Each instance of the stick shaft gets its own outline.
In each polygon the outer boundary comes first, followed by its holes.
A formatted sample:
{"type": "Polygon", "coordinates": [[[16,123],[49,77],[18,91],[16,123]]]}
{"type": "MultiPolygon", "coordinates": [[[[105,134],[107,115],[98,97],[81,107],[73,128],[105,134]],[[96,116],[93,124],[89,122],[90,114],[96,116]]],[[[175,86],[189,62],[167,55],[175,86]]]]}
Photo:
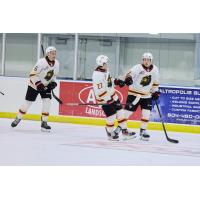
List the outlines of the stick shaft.
{"type": "MultiPolygon", "coordinates": [[[[106,105],[110,105],[108,104],[104,104],[106,103],[102,104],[98,104],[86,103],[65,103],[65,105],[70,106],[88,106],[88,105],[93,106],[106,105]]],[[[124,106],[127,105],[132,105],[130,104],[119,104],[124,106]]]]}

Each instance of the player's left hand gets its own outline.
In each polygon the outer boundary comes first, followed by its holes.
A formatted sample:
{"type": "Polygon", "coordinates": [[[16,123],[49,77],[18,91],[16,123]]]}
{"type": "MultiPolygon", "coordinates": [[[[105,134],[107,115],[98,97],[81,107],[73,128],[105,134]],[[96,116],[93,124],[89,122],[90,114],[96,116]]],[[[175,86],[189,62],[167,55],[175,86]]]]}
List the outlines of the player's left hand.
{"type": "Polygon", "coordinates": [[[57,83],[55,82],[50,82],[48,85],[48,89],[53,90],[56,86],[57,88],[57,83]]]}
{"type": "Polygon", "coordinates": [[[161,93],[159,91],[155,91],[157,92],[152,93],[152,99],[154,100],[158,100],[158,98],[159,98],[161,93]]]}
{"type": "Polygon", "coordinates": [[[125,79],[125,83],[128,87],[129,86],[133,84],[133,80],[131,76],[129,75],[127,75],[125,79]]]}

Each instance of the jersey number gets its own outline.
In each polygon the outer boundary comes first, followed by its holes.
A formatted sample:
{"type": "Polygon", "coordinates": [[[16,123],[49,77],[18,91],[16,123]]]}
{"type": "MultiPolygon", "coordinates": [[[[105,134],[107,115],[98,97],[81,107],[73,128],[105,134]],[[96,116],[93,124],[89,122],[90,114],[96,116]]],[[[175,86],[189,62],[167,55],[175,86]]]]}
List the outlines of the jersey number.
{"type": "Polygon", "coordinates": [[[38,70],[38,66],[37,65],[34,69],[34,71],[37,71],[38,70]]]}
{"type": "Polygon", "coordinates": [[[103,87],[102,84],[102,83],[98,84],[97,85],[98,89],[101,89],[103,87]]]}

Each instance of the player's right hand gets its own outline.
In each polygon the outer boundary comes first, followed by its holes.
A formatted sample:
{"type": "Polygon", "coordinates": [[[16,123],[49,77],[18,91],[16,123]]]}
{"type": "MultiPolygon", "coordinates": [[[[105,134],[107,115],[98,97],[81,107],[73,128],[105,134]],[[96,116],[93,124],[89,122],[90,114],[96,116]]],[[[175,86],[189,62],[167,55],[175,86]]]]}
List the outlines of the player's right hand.
{"type": "Polygon", "coordinates": [[[57,87],[57,83],[56,82],[52,82],[48,84],[48,88],[51,90],[55,89],[57,87]]]}
{"type": "Polygon", "coordinates": [[[125,79],[125,84],[128,86],[133,84],[133,80],[131,76],[129,75],[127,75],[125,79]]]}
{"type": "Polygon", "coordinates": [[[44,84],[40,81],[39,81],[35,84],[37,88],[38,93],[39,92],[41,92],[45,90],[45,88],[44,84]]]}
{"type": "Polygon", "coordinates": [[[115,79],[114,82],[115,85],[119,85],[119,87],[121,87],[125,86],[125,82],[124,81],[119,79],[115,79]]]}
{"type": "Polygon", "coordinates": [[[154,100],[158,100],[158,98],[159,98],[161,93],[159,91],[155,91],[157,92],[152,93],[152,99],[154,100]]]}

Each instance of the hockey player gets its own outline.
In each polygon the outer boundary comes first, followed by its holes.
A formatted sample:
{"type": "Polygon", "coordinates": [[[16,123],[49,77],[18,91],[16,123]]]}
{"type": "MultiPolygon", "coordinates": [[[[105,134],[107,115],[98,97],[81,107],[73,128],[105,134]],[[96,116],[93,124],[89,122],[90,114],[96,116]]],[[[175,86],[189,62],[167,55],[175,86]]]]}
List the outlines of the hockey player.
{"type": "Polygon", "coordinates": [[[59,63],[57,59],[56,61],[56,48],[52,46],[51,46],[46,49],[46,56],[43,58],[39,59],[35,66],[33,68],[29,75],[30,77],[24,103],[21,108],[20,108],[16,118],[12,123],[11,125],[12,127],[16,127],[19,123],[21,120],[23,116],[28,110],[31,105],[36,99],[38,95],[39,93],[42,99],[42,107],[41,126],[41,130],[49,132],[51,128],[47,123],[48,119],[51,102],[51,90],[52,90],[58,85],[55,81],[56,75],[58,74],[59,70],[59,63]]]}
{"type": "Polygon", "coordinates": [[[114,89],[115,85],[119,85],[121,87],[125,85],[125,82],[118,79],[113,79],[110,75],[108,69],[108,64],[109,60],[107,56],[103,55],[99,55],[96,59],[97,68],[95,70],[92,77],[93,83],[93,87],[97,101],[98,103],[102,105],[102,108],[106,116],[106,128],[107,135],[109,140],[119,140],[119,132],[123,131],[122,132],[122,135],[124,140],[129,139],[136,137],[135,133],[128,130],[127,127],[126,120],[124,116],[124,111],[117,95],[114,89]],[[118,122],[118,126],[114,131],[114,124],[116,118],[118,122]]]}
{"type": "Polygon", "coordinates": [[[142,114],[141,119],[140,136],[142,140],[149,140],[150,136],[146,131],[150,116],[150,113],[152,109],[152,100],[156,100],[160,97],[160,93],[158,89],[159,85],[159,72],[157,67],[153,63],[152,65],[153,57],[151,53],[144,53],[142,58],[143,60],[142,64],[138,64],[131,68],[131,70],[126,74],[125,81],[128,82],[129,89],[125,108],[125,116],[127,120],[133,112],[137,109],[139,105],[141,106],[142,114]]]}

